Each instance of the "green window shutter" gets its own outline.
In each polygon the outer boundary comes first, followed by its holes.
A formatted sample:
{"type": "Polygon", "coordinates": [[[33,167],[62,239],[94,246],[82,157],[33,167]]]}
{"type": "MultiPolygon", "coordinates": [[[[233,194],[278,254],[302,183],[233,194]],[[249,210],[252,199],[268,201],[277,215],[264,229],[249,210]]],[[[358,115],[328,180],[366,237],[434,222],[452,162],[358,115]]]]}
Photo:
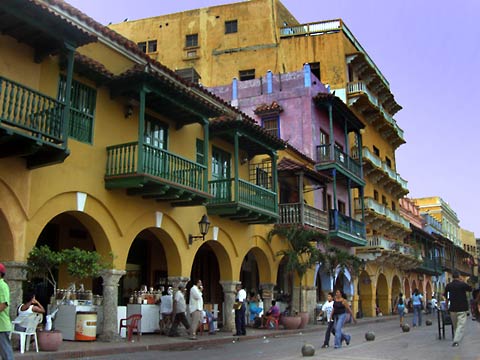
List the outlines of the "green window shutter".
{"type": "Polygon", "coordinates": [[[199,164],[206,165],[205,163],[204,152],[203,154],[204,141],[200,139],[196,139],[196,162],[199,164]]]}
{"type": "MultiPolygon", "coordinates": [[[[77,81],[73,80],[72,82],[71,97],[71,105],[69,127],[69,136],[81,142],[93,144],[93,131],[96,102],[96,90],[77,81]]],[[[58,95],[58,100],[64,103],[66,95],[66,79],[64,75],[60,76],[58,95]]]]}

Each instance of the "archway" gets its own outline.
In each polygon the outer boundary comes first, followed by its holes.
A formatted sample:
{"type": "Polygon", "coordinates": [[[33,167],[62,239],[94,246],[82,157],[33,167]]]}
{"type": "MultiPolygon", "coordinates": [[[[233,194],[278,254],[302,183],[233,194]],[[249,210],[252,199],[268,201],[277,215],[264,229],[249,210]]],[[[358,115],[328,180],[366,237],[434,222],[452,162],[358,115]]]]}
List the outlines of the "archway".
{"type": "Polygon", "coordinates": [[[404,294],[406,299],[409,299],[411,296],[411,291],[410,284],[408,278],[405,278],[404,283],[404,290],[405,294],[404,294]]]}
{"type": "Polygon", "coordinates": [[[426,295],[425,293],[426,297],[426,300],[427,302],[431,300],[432,298],[432,292],[433,294],[431,283],[428,281],[426,284],[426,295]]]}
{"type": "MultiPolygon", "coordinates": [[[[187,286],[188,291],[198,279],[202,280],[204,289],[203,292],[203,296],[204,304],[217,304],[219,310],[223,301],[223,290],[220,283],[221,273],[220,275],[221,269],[219,265],[219,261],[212,241],[207,241],[199,248],[195,256],[192,266],[189,284],[187,286]]],[[[187,292],[187,302],[189,297],[187,292]]]]}
{"type": "Polygon", "coordinates": [[[286,267],[288,260],[285,256],[281,260],[277,272],[277,283],[274,289],[274,297],[277,301],[277,305],[279,306],[281,311],[284,311],[288,305],[292,301],[294,286],[294,279],[293,274],[288,272],[286,267]]]}
{"type": "MultiPolygon", "coordinates": [[[[104,235],[100,236],[100,227],[98,223],[88,215],[80,212],[71,211],[73,212],[65,212],[54,217],[45,225],[36,241],[35,246],[41,246],[45,245],[54,251],[58,251],[75,247],[83,250],[100,252],[99,248],[104,251],[110,247],[104,235]],[[94,234],[99,235],[95,238],[94,234]]],[[[77,290],[80,283],[77,279],[72,279],[68,274],[66,270],[66,266],[61,266],[56,275],[57,281],[57,289],[73,289],[73,285],[77,290]]],[[[35,281],[32,285],[39,301],[46,307],[53,293],[53,287],[46,283],[35,281]]],[[[81,282],[86,290],[91,290],[94,295],[103,295],[102,279],[99,277],[92,279],[82,279],[81,282]]]]}
{"type": "Polygon", "coordinates": [[[364,270],[360,274],[358,282],[357,291],[359,298],[359,304],[358,306],[360,310],[357,314],[357,317],[368,316],[374,316],[375,313],[372,307],[373,293],[372,286],[372,282],[370,277],[368,273],[364,270]]]}
{"type": "Polygon", "coordinates": [[[326,301],[327,296],[328,292],[332,292],[332,280],[327,270],[324,266],[317,265],[314,286],[316,286],[316,299],[317,303],[322,303],[326,301]]]}
{"type": "Polygon", "coordinates": [[[419,291],[421,290],[417,288],[417,284],[415,280],[413,280],[412,283],[412,289],[411,287],[412,293],[416,290],[414,289],[418,289],[419,291]]]}
{"type": "Polygon", "coordinates": [[[253,251],[251,249],[245,256],[243,260],[240,272],[240,279],[247,293],[247,295],[251,293],[258,294],[260,289],[259,282],[260,284],[258,264],[256,257],[253,251]]]}
{"type": "Polygon", "coordinates": [[[388,288],[388,284],[385,276],[382,272],[378,276],[376,288],[376,305],[378,309],[378,314],[381,313],[385,315],[389,313],[389,309],[388,296],[389,293],[388,288]]]}
{"type": "Polygon", "coordinates": [[[401,292],[401,285],[399,277],[396,275],[394,275],[392,280],[391,293],[391,305],[392,311],[393,313],[395,309],[394,307],[399,295],[401,292]]]}
{"type": "Polygon", "coordinates": [[[131,299],[135,292],[140,290],[145,287],[149,289],[153,288],[155,292],[160,292],[167,288],[169,284],[168,279],[169,274],[168,269],[168,262],[164,246],[159,238],[158,233],[154,233],[155,229],[145,229],[136,236],[130,247],[125,265],[126,274],[120,283],[121,296],[121,303],[126,304],[132,300],[136,303],[136,299],[131,299]]]}

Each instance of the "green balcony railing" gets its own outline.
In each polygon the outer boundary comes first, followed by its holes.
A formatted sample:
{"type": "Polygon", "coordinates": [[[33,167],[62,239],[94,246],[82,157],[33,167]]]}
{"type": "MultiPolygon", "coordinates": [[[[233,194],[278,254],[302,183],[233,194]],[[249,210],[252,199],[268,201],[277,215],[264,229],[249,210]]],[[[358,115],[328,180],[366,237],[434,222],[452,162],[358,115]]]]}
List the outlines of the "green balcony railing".
{"type": "Polygon", "coordinates": [[[209,204],[216,204],[236,202],[237,203],[271,212],[276,212],[276,202],[277,198],[275,193],[267,189],[240,179],[236,183],[234,178],[226,179],[209,181],[209,193],[215,197],[209,200],[209,204]],[[238,198],[235,198],[235,187],[238,187],[238,198]]]}
{"type": "Polygon", "coordinates": [[[279,205],[280,220],[279,221],[280,224],[294,224],[307,225],[312,227],[318,229],[328,230],[328,216],[326,211],[315,208],[308,205],[303,204],[303,223],[302,220],[302,207],[300,203],[287,203],[279,205]]]}
{"type": "Polygon", "coordinates": [[[132,142],[107,147],[107,156],[106,177],[124,176],[148,175],[164,179],[170,182],[174,183],[200,191],[204,191],[203,186],[203,178],[206,171],[206,167],[202,165],[168,152],[167,150],[156,148],[150,145],[144,144],[141,156],[138,150],[138,142],[132,142]]]}
{"type": "Polygon", "coordinates": [[[360,238],[366,239],[366,231],[365,224],[350,217],[341,213],[337,210],[331,209],[329,213],[329,226],[330,230],[337,231],[342,231],[360,238]]]}
{"type": "Polygon", "coordinates": [[[326,144],[317,146],[317,161],[320,163],[330,162],[334,162],[339,165],[343,168],[352,173],[358,177],[362,178],[362,169],[361,164],[346,153],[336,147],[334,149],[334,154],[331,153],[331,144],[326,144]]]}
{"type": "Polygon", "coordinates": [[[64,124],[63,122],[64,104],[56,100],[37,91],[18,83],[0,76],[0,127],[9,127],[11,130],[36,140],[56,146],[62,146],[65,141],[64,136],[64,124]]]}

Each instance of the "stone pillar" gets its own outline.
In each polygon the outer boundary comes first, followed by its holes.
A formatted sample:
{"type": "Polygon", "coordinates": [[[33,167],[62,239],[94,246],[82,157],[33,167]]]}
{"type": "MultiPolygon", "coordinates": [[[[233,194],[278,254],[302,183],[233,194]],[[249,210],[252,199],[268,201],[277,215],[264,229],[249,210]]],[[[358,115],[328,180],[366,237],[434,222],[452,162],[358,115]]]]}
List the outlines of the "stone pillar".
{"type": "Polygon", "coordinates": [[[108,269],[102,271],[101,275],[103,279],[103,331],[99,338],[102,341],[108,342],[119,341],[117,313],[118,301],[118,287],[120,278],[126,274],[126,270],[108,269]]]}
{"type": "Polygon", "coordinates": [[[264,312],[265,312],[269,309],[271,305],[271,301],[274,300],[274,296],[273,292],[275,284],[271,283],[260,283],[260,287],[262,290],[262,297],[264,305],[264,312]]]}
{"type": "Polygon", "coordinates": [[[23,283],[26,279],[26,262],[3,262],[6,268],[5,280],[9,286],[10,290],[10,300],[9,309],[10,317],[12,320],[16,318],[17,314],[17,306],[22,304],[23,291],[22,288],[23,283]]]}
{"type": "Polygon", "coordinates": [[[233,331],[235,328],[235,320],[233,308],[233,305],[235,301],[236,291],[236,286],[242,282],[236,281],[220,281],[221,286],[223,287],[224,295],[224,303],[223,326],[223,331],[233,331]]]}

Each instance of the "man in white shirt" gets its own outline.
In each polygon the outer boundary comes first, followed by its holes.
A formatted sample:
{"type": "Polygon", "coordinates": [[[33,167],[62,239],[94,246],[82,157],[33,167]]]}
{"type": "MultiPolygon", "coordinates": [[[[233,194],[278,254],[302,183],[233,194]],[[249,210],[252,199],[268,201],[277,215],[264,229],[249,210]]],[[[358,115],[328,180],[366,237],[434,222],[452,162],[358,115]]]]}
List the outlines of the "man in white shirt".
{"type": "Polygon", "coordinates": [[[322,312],[326,319],[327,323],[327,328],[325,334],[324,345],[323,343],[322,348],[329,348],[330,333],[334,333],[334,329],[333,308],[334,301],[333,298],[333,293],[329,292],[327,296],[327,301],[323,304],[322,308],[322,312]]]}
{"type": "Polygon", "coordinates": [[[196,333],[199,327],[202,323],[203,301],[203,297],[202,292],[203,288],[202,281],[198,280],[196,284],[191,287],[190,291],[189,308],[192,319],[192,339],[196,339],[196,333]]]}
{"type": "Polygon", "coordinates": [[[178,290],[175,294],[173,304],[173,310],[174,320],[169,332],[169,336],[179,336],[177,329],[179,323],[182,323],[188,331],[190,329],[190,325],[187,319],[186,314],[186,304],[184,296],[185,289],[185,285],[181,282],[178,286],[178,290]]]}
{"type": "Polygon", "coordinates": [[[242,284],[240,282],[236,287],[237,292],[235,301],[242,305],[237,309],[235,309],[235,321],[236,331],[235,336],[242,336],[246,335],[245,316],[246,307],[245,304],[247,295],[245,290],[242,288],[242,284]]]}

